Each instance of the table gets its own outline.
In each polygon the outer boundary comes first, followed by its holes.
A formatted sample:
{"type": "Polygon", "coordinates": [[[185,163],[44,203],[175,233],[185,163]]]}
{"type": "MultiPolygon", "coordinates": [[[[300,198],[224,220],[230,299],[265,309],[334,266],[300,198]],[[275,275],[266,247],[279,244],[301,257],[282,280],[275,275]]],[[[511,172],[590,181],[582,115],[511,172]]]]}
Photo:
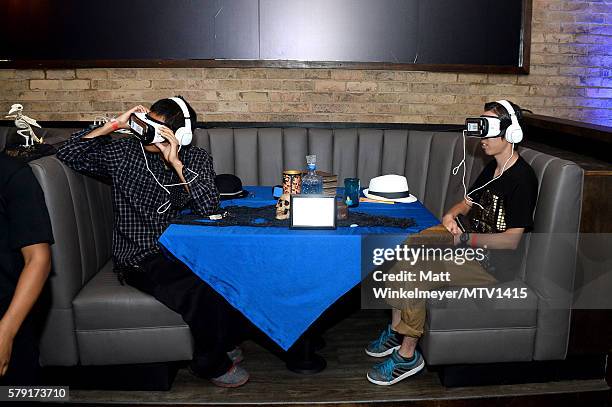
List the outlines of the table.
{"type": "MultiPolygon", "coordinates": [[[[238,226],[215,227],[171,224],[159,239],[160,243],[171,253],[217,291],[284,350],[289,349],[316,319],[339,298],[361,282],[361,240],[363,236],[374,235],[396,236],[397,244],[401,243],[408,234],[416,234],[427,229],[432,236],[440,233],[439,221],[419,202],[408,204],[361,203],[359,207],[352,210],[381,215],[415,218],[417,225],[406,229],[390,227],[340,227],[335,230],[291,230],[287,228],[238,226]]],[[[251,196],[238,200],[223,201],[222,207],[236,205],[256,207],[275,204],[270,187],[246,187],[251,196]]]]}

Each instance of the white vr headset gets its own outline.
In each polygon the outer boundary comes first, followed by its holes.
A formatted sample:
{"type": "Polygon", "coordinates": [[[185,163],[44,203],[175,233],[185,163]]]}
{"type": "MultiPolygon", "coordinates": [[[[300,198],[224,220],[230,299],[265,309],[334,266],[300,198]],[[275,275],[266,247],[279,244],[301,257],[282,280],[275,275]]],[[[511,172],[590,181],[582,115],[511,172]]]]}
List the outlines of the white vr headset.
{"type": "Polygon", "coordinates": [[[510,122],[501,119],[497,117],[487,116],[481,116],[477,118],[467,118],[465,123],[466,129],[466,136],[472,137],[489,138],[503,136],[510,143],[518,143],[522,141],[523,137],[523,131],[519,124],[516,114],[511,104],[505,100],[500,100],[496,102],[501,104],[506,110],[510,116],[510,122]]]}
{"type": "MultiPolygon", "coordinates": [[[[166,124],[154,119],[146,113],[137,112],[131,114],[128,123],[130,129],[135,136],[139,139],[142,144],[151,144],[164,142],[165,140],[160,133],[161,126],[167,126],[166,124]]],[[[174,133],[180,145],[185,146],[190,144],[193,137],[189,112],[187,106],[183,100],[177,97],[168,98],[174,101],[181,108],[184,118],[184,124],[181,128],[177,129],[174,133]]]]}

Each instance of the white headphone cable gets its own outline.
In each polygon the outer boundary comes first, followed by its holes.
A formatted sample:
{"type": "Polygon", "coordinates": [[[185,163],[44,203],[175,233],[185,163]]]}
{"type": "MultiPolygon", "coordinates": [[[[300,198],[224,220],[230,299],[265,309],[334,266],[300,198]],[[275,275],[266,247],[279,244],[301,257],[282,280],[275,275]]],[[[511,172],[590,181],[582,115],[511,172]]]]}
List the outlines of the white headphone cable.
{"type": "Polygon", "coordinates": [[[466,202],[469,206],[476,205],[484,210],[484,207],[470,197],[470,195],[479,190],[485,187],[502,176],[508,164],[512,158],[514,154],[514,143],[511,143],[511,154],[505,162],[499,175],[493,178],[481,186],[473,190],[468,193],[465,181],[466,173],[466,164],[465,160],[466,156],[466,133],[464,129],[463,134],[463,158],[457,166],[453,168],[452,172],[453,176],[457,174],[460,166],[463,165],[463,170],[462,183],[464,191],[464,198],[466,202]]]}
{"type": "Polygon", "coordinates": [[[463,157],[459,164],[453,168],[452,173],[453,175],[457,175],[459,169],[463,164],[462,186],[463,184],[464,194],[464,198],[468,204],[470,203],[470,199],[467,194],[467,188],[465,183],[466,171],[466,165],[465,161],[466,157],[466,130],[464,130],[462,134],[463,148],[463,157]]]}
{"type": "Polygon", "coordinates": [[[511,143],[511,153],[507,160],[505,162],[499,175],[493,178],[489,181],[481,186],[471,191],[467,194],[466,195],[469,200],[474,204],[478,205],[481,209],[485,209],[481,205],[474,201],[468,196],[475,192],[485,187],[502,176],[506,169],[507,165],[510,161],[512,158],[514,154],[514,143],[511,143]]]}
{"type": "MultiPolygon", "coordinates": [[[[194,181],[200,175],[193,171],[188,168],[186,169],[196,175],[193,179],[187,182],[184,182],[172,184],[167,184],[165,185],[160,183],[154,174],[149,167],[148,162],[145,151],[143,145],[139,142],[147,170],[148,170],[158,185],[170,196],[170,191],[166,188],[169,187],[187,185],[194,181]]],[[[169,209],[171,205],[170,200],[168,200],[161,205],[157,210],[157,214],[163,214],[169,209]]]]}

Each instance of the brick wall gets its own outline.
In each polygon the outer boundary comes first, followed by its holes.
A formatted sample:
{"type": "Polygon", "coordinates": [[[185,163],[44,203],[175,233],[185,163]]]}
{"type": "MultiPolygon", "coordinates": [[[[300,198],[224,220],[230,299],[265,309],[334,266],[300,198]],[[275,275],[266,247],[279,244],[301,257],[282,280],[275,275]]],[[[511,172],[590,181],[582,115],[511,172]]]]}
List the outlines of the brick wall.
{"type": "Polygon", "coordinates": [[[199,120],[216,121],[333,121],[439,123],[462,123],[466,115],[479,114],[485,101],[506,97],[535,113],[612,126],[612,0],[588,1],[566,0],[533,0],[531,75],[478,74],[329,69],[126,69],[14,70],[0,70],[0,112],[7,112],[10,105],[16,102],[24,104],[26,113],[39,120],[91,120],[97,115],[108,113],[115,114],[137,104],[148,104],[160,98],[180,93],[189,100],[199,114],[199,120]]]}

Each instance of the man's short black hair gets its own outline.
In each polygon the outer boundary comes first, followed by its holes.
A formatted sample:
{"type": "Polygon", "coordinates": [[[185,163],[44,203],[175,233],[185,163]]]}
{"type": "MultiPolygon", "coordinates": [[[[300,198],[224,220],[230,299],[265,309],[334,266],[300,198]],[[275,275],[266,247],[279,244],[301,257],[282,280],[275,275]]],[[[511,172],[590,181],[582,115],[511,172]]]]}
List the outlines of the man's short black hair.
{"type": "MultiPolygon", "coordinates": [[[[509,113],[503,105],[495,101],[485,103],[484,108],[485,111],[493,111],[500,119],[504,127],[507,128],[511,123],[511,118],[509,113]]],[[[508,101],[514,110],[518,121],[520,126],[524,129],[522,109],[517,105],[509,101],[508,101]]]]}
{"type": "MultiPolygon", "coordinates": [[[[176,102],[167,98],[159,100],[152,105],[150,109],[151,112],[161,116],[164,118],[164,122],[174,131],[184,126],[185,122],[181,107],[176,102]]],[[[187,101],[181,96],[176,96],[184,101],[190,114],[192,132],[195,128],[197,123],[197,114],[187,101]]]]}

